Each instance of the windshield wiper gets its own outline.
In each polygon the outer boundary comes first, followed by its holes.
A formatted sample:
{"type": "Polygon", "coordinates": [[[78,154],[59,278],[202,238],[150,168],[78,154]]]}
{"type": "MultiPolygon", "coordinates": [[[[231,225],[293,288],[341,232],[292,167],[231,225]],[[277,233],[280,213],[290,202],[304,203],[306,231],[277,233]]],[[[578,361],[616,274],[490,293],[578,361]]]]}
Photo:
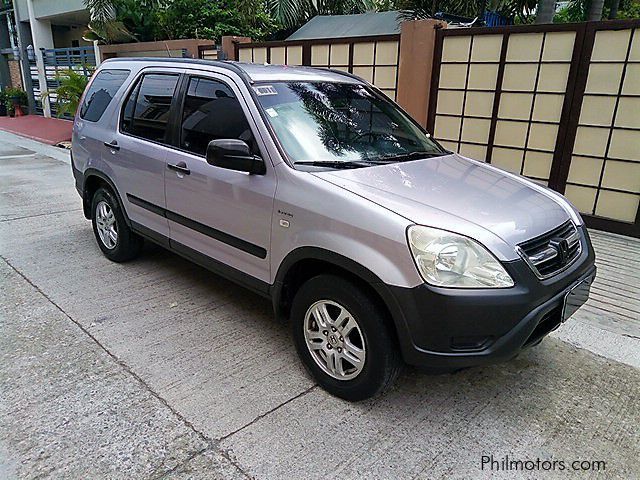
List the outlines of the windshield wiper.
{"type": "Polygon", "coordinates": [[[415,151],[396,155],[386,156],[380,157],[377,161],[381,163],[400,162],[404,161],[408,161],[418,159],[439,157],[448,154],[441,152],[415,151]]]}
{"type": "Polygon", "coordinates": [[[361,161],[298,161],[294,162],[294,165],[305,165],[326,167],[338,169],[359,168],[365,167],[371,165],[371,163],[364,160],[361,161]]]}
{"type": "Polygon", "coordinates": [[[380,165],[417,159],[439,157],[447,154],[448,153],[421,151],[415,151],[396,155],[385,156],[372,159],[365,158],[355,161],[298,161],[294,162],[294,165],[305,165],[326,167],[339,169],[360,168],[375,165],[380,165]]]}

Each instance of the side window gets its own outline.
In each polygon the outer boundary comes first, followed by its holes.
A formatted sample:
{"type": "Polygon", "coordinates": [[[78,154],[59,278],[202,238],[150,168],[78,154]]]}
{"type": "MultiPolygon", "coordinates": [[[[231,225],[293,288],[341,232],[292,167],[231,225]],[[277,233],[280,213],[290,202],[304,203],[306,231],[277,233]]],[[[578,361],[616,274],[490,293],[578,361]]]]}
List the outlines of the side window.
{"type": "Polygon", "coordinates": [[[170,107],[175,91],[179,76],[175,74],[146,74],[131,92],[124,106],[120,130],[131,135],[161,143],[165,142],[165,136],[170,113],[170,107]]]}
{"type": "Polygon", "coordinates": [[[86,94],[80,109],[80,117],[85,120],[93,122],[97,122],[101,117],[117,91],[122,85],[128,76],[130,72],[129,70],[113,70],[107,69],[99,72],[93,80],[86,94]]]}
{"type": "Polygon", "coordinates": [[[196,77],[190,78],[182,114],[180,148],[201,155],[205,155],[208,143],[214,139],[240,139],[246,141],[253,152],[258,153],[257,146],[246,118],[241,106],[233,91],[224,83],[216,80],[196,77]]]}

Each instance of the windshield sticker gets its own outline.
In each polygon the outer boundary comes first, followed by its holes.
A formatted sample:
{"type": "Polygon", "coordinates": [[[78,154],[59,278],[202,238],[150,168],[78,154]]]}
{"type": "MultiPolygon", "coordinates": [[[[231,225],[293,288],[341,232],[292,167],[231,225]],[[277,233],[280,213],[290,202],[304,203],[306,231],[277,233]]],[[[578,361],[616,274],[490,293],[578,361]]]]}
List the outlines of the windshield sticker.
{"type": "Polygon", "coordinates": [[[278,95],[278,94],[275,88],[271,85],[260,85],[252,87],[258,96],[273,95],[278,95]]]}
{"type": "Polygon", "coordinates": [[[270,117],[277,117],[278,115],[278,114],[274,108],[268,108],[265,110],[270,117]]]}

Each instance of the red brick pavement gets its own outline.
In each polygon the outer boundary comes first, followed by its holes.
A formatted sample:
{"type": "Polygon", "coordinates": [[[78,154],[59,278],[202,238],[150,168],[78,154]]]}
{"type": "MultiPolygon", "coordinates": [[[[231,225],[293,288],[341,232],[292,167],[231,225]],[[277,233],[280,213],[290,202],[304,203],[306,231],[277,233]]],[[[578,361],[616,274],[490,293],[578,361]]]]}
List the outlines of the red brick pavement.
{"type": "Polygon", "coordinates": [[[26,116],[12,118],[10,117],[0,117],[0,129],[9,132],[39,141],[47,144],[54,145],[61,142],[71,140],[72,128],[73,122],[56,118],[47,118],[37,115],[24,115],[26,116]]]}

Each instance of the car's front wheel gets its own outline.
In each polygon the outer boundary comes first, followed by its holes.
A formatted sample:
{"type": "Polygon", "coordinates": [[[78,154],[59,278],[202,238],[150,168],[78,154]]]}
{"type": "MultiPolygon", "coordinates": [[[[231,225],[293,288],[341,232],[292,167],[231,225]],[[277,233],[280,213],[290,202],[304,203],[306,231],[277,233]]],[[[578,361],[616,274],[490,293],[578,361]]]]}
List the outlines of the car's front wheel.
{"type": "Polygon", "coordinates": [[[309,280],[299,289],[292,304],[291,317],[294,339],[298,353],[306,367],[321,386],[330,393],[350,401],[357,401],[369,398],[390,387],[400,371],[401,361],[383,312],[363,289],[340,277],[332,275],[319,275],[309,280]]]}
{"type": "Polygon", "coordinates": [[[105,188],[99,188],[94,194],[92,202],[92,221],[93,229],[98,245],[105,256],[114,262],[122,262],[133,259],[140,253],[143,243],[142,238],[133,232],[127,224],[123,213],[113,193],[105,188]]]}

